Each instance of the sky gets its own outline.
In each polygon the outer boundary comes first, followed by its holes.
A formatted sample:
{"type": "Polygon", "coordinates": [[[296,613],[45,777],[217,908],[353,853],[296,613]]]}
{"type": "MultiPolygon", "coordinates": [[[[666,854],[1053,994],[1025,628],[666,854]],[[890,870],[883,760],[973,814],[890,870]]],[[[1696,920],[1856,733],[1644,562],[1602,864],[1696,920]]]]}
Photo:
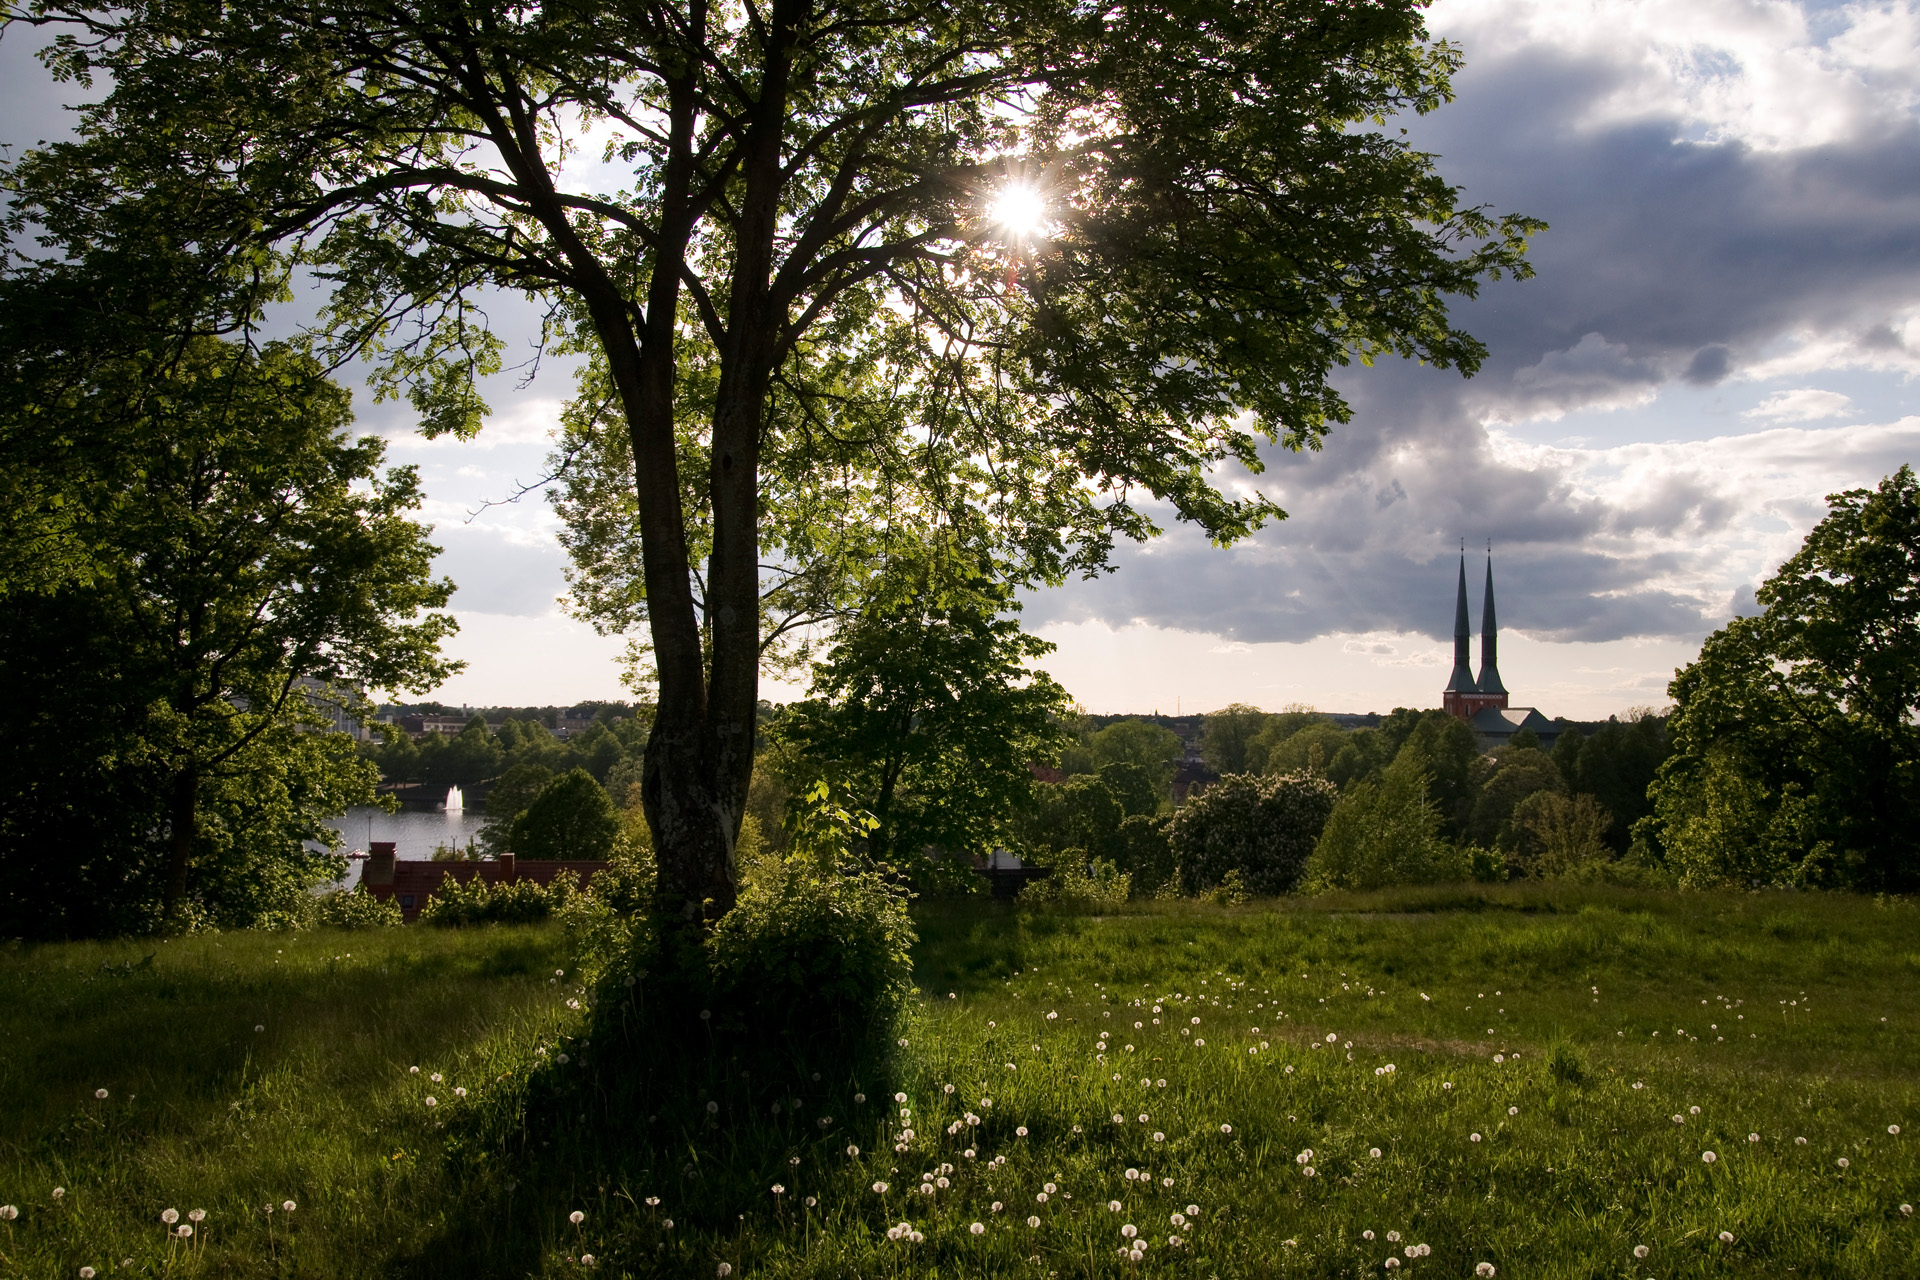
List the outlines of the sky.
{"type": "MultiPolygon", "coordinates": [[[[1453,104],[1404,124],[1466,201],[1547,221],[1531,252],[1535,279],[1489,286],[1453,313],[1491,352],[1475,378],[1398,362],[1342,372],[1338,384],[1355,411],[1317,453],[1268,452],[1260,484],[1291,516],[1227,551],[1166,520],[1166,536],[1117,555],[1113,574],[1026,596],[1024,623],[1059,647],[1044,664],[1089,711],[1193,713],[1235,702],[1353,712],[1436,706],[1450,667],[1456,563],[1465,541],[1474,619],[1491,542],[1500,624],[1500,669],[1515,704],[1583,720],[1666,702],[1665,686],[1713,628],[1754,607],[1753,593],[1825,512],[1825,494],[1874,484],[1920,451],[1920,4],[1438,0],[1427,21],[1465,54],[1453,104]]],[[[468,668],[432,695],[450,703],[521,706],[620,696],[619,641],[567,618],[554,515],[538,496],[491,506],[544,475],[548,437],[569,383],[551,364],[526,386],[518,372],[493,380],[494,418],[475,442],[422,441],[395,409],[356,393],[363,424],[389,437],[392,460],[419,465],[462,632],[448,647],[468,668]]],[[[62,129],[57,97],[26,57],[35,41],[11,34],[0,46],[0,138],[26,144],[62,129]]],[[[502,317],[517,350],[526,350],[525,320],[502,317]]],[[[802,691],[769,683],[776,700],[802,691]]]]}

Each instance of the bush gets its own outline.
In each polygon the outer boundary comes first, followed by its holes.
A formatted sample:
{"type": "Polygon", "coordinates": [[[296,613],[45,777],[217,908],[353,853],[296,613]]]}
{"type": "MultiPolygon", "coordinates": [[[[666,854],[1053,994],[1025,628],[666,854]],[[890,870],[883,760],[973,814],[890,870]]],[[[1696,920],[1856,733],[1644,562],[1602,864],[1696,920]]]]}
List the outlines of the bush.
{"type": "Polygon", "coordinates": [[[1133,892],[1142,896],[1154,894],[1173,881],[1175,873],[1174,856],[1167,832],[1167,821],[1158,818],[1137,814],[1124,819],[1115,839],[1115,860],[1120,869],[1129,874],[1133,892]]]}
{"type": "Polygon", "coordinates": [[[1524,874],[1537,878],[1560,877],[1588,864],[1611,859],[1612,852],[1604,838],[1613,818],[1593,796],[1584,793],[1570,797],[1555,791],[1541,791],[1527,797],[1515,808],[1513,822],[1520,835],[1515,861],[1524,874]]]}
{"type": "Polygon", "coordinates": [[[1440,814],[1428,795],[1429,779],[1418,754],[1402,753],[1377,781],[1357,782],[1336,804],[1307,866],[1302,880],[1308,891],[1367,890],[1402,884],[1419,884],[1465,879],[1469,869],[1466,855],[1440,838],[1440,814]]]}
{"type": "Polygon", "coordinates": [[[476,874],[463,882],[450,877],[425,903],[418,918],[420,922],[446,928],[480,924],[528,924],[546,919],[581,895],[577,875],[565,870],[544,886],[533,880],[520,880],[493,886],[476,874]]]}
{"type": "Polygon", "coordinates": [[[314,923],[319,926],[349,929],[396,926],[403,922],[403,914],[397,903],[390,899],[381,899],[360,888],[351,890],[330,892],[316,898],[313,915],[314,923]]]}
{"type": "Polygon", "coordinates": [[[1276,776],[1229,775],[1192,799],[1171,819],[1167,832],[1182,891],[1195,895],[1219,885],[1230,871],[1238,871],[1246,891],[1263,897],[1284,894],[1293,888],[1335,805],[1336,793],[1329,780],[1310,774],[1299,773],[1276,776]]]}
{"type": "Polygon", "coordinates": [[[855,866],[849,858],[824,871],[813,856],[798,854],[774,863],[763,861],[733,908],[716,924],[708,940],[714,1026],[841,1051],[878,1051],[887,1040],[911,990],[911,947],[916,940],[905,894],[878,871],[855,866]]]}
{"type": "Polygon", "coordinates": [[[1084,850],[1068,849],[1054,861],[1054,875],[1032,883],[1020,893],[1023,902],[1052,904],[1097,910],[1109,910],[1124,905],[1131,893],[1131,877],[1109,861],[1097,858],[1089,860],[1084,850]]]}

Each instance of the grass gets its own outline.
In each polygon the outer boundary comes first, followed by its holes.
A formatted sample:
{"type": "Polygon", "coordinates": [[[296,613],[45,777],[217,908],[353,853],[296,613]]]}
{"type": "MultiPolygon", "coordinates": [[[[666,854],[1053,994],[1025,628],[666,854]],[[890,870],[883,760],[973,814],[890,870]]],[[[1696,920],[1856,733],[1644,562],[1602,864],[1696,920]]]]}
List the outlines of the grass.
{"type": "Polygon", "coordinates": [[[558,928],[243,936],[17,949],[0,962],[0,1199],[20,1212],[0,1227],[0,1274],[239,1276],[717,1275],[756,1276],[1385,1276],[1471,1276],[1485,1262],[1507,1277],[1920,1276],[1920,1226],[1899,1207],[1919,1198],[1920,915],[1910,904],[1810,895],[1729,896],[1524,885],[1247,904],[1141,903],[1106,918],[969,904],[922,906],[917,1002],[889,1077],[815,1076],[782,1045],[695,1050],[658,1073],[595,1059],[570,981],[579,964],[558,928]],[[166,1235],[164,1208],[208,1210],[190,1242],[166,1235]],[[1128,1224],[1148,1243],[1137,1263],[1119,1253],[1128,1224]],[[640,1115],[638,1134],[608,1116],[640,1115]]]}

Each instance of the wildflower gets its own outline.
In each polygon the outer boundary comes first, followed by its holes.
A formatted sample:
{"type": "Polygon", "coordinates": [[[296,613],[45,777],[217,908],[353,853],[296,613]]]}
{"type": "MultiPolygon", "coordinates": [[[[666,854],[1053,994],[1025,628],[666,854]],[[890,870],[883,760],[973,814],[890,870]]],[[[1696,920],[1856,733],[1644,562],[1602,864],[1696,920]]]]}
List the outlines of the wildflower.
{"type": "Polygon", "coordinates": [[[1455,1086],[1450,1082],[1443,1082],[1441,1087],[1445,1091],[1449,1091],[1455,1086]]]}
{"type": "Polygon", "coordinates": [[[888,1191],[889,1187],[888,1183],[881,1181],[877,1181],[872,1184],[872,1191],[877,1194],[884,1194],[888,1191]]]}
{"type": "Polygon", "coordinates": [[[1137,1228],[1132,1224],[1124,1224],[1120,1230],[1121,1235],[1127,1239],[1132,1239],[1136,1237],[1138,1233],[1137,1228]]]}
{"type": "MultiPolygon", "coordinates": [[[[703,1009],[699,1012],[698,1017],[703,1021],[709,1021],[711,1017],[711,1010],[703,1009]]],[[[723,1272],[722,1274],[727,1274],[723,1272]]]]}
{"type": "Polygon", "coordinates": [[[1162,1179],[1162,1183],[1163,1187],[1170,1188],[1174,1185],[1174,1179],[1170,1176],[1162,1179]]]}
{"type": "Polygon", "coordinates": [[[1710,1165],[1716,1162],[1718,1158],[1715,1152],[1709,1150],[1702,1153],[1702,1158],[1703,1162],[1710,1165]]]}
{"type": "Polygon", "coordinates": [[[713,1115],[717,1114],[719,1107],[718,1102],[709,1100],[706,1105],[706,1110],[709,1115],[713,1115]]]}
{"type": "Polygon", "coordinates": [[[1483,1261],[1476,1266],[1474,1275],[1477,1277],[1493,1277],[1496,1273],[1496,1269],[1492,1263],[1483,1261]]]}
{"type": "Polygon", "coordinates": [[[1369,1149],[1369,1156],[1376,1159],[1381,1158],[1382,1152],[1380,1148],[1375,1147],[1369,1149]]]}
{"type": "Polygon", "coordinates": [[[1519,1110],[1517,1106],[1510,1106],[1507,1113],[1511,1116],[1517,1115],[1519,1110]]]}
{"type": "Polygon", "coordinates": [[[429,1094],[424,1100],[425,1107],[432,1108],[437,1106],[437,1099],[429,1094]]]}
{"type": "Polygon", "coordinates": [[[811,1195],[805,1198],[804,1203],[807,1208],[811,1208],[817,1206],[817,1199],[811,1195]]]}
{"type": "Polygon", "coordinates": [[[661,1201],[658,1196],[650,1196],[646,1198],[644,1203],[649,1207],[657,1207],[661,1201]]]}
{"type": "Polygon", "coordinates": [[[1503,1054],[1496,1053],[1493,1058],[1493,1063],[1498,1064],[1503,1063],[1505,1059],[1503,1054]]]}
{"type": "Polygon", "coordinates": [[[437,1084],[443,1082],[443,1077],[441,1073],[435,1072],[430,1075],[430,1081],[437,1084]]]}
{"type": "Polygon", "coordinates": [[[1048,1193],[1053,1193],[1057,1189],[1055,1183],[1049,1182],[1044,1185],[1044,1191],[1048,1193]]]}
{"type": "Polygon", "coordinates": [[[1728,1231],[1721,1231],[1718,1236],[1719,1241],[1723,1244],[1732,1244],[1734,1240],[1733,1234],[1728,1231]]]}
{"type": "Polygon", "coordinates": [[[972,1159],[976,1158],[976,1151],[972,1148],[968,1148],[963,1151],[963,1158],[972,1159]]]}
{"type": "Polygon", "coordinates": [[[1756,1132],[1748,1134],[1748,1141],[1751,1143],[1758,1143],[1760,1140],[1760,1135],[1756,1132]]]}
{"type": "Polygon", "coordinates": [[[969,1233],[977,1237],[985,1233],[985,1226],[980,1222],[976,1221],[969,1225],[969,1233]]]}
{"type": "Polygon", "coordinates": [[[408,1067],[409,1074],[416,1075],[420,1074],[420,1068],[416,1065],[408,1067]]]}
{"type": "Polygon", "coordinates": [[[846,1154],[850,1157],[856,1158],[860,1155],[860,1150],[857,1145],[850,1144],[846,1149],[846,1154]]]}
{"type": "Polygon", "coordinates": [[[1015,1131],[1017,1137],[1024,1137],[1028,1136],[1028,1129],[1024,1126],[1018,1126],[1015,1131]]]}
{"type": "Polygon", "coordinates": [[[97,1088],[94,1092],[94,1097],[98,1100],[105,1100],[109,1095],[108,1091],[104,1088],[97,1088]]]}
{"type": "Polygon", "coordinates": [[[783,1184],[776,1184],[771,1185],[770,1190],[773,1195],[778,1196],[784,1195],[786,1190],[783,1184]]]}
{"type": "Polygon", "coordinates": [[[1384,1267],[1389,1270],[1399,1268],[1401,1264],[1399,1259],[1395,1257],[1389,1256],[1384,1263],[1384,1267]]]}
{"type": "Polygon", "coordinates": [[[1684,1124],[1685,1122],[1683,1117],[1678,1114],[1674,1114],[1671,1118],[1672,1122],[1676,1124],[1684,1124]]]}
{"type": "Polygon", "coordinates": [[[1470,1134],[1470,1141],[1474,1143],[1478,1143],[1482,1141],[1482,1135],[1477,1132],[1470,1134]]]}
{"type": "Polygon", "coordinates": [[[1909,1203],[1903,1203],[1898,1207],[1903,1216],[1911,1217],[1913,1213],[1913,1206],[1909,1203]]]}
{"type": "Polygon", "coordinates": [[[1168,1236],[1168,1245],[1173,1248],[1181,1248],[1184,1240],[1177,1234],[1168,1236]]]}
{"type": "Polygon", "coordinates": [[[1370,1241],[1375,1238],[1373,1230],[1363,1230],[1361,1234],[1363,1240],[1370,1241]]]}
{"type": "Polygon", "coordinates": [[[1838,1167],[1844,1169],[1850,1167],[1850,1161],[1845,1157],[1840,1157],[1837,1162],[1838,1167]]]}
{"type": "Polygon", "coordinates": [[[578,1226],[583,1223],[585,1216],[583,1211],[575,1210],[568,1215],[568,1219],[571,1224],[578,1226]]]}
{"type": "Polygon", "coordinates": [[[903,1092],[899,1092],[894,1095],[894,1101],[898,1104],[905,1104],[907,1101],[907,1095],[903,1092]]]}
{"type": "Polygon", "coordinates": [[[52,1192],[51,1195],[54,1200],[61,1200],[64,1196],[66,1190],[62,1187],[55,1187],[52,1192]]]}
{"type": "Polygon", "coordinates": [[[1108,1202],[1108,1208],[1110,1212],[1119,1213],[1122,1207],[1121,1203],[1116,1200],[1108,1202]]]}
{"type": "Polygon", "coordinates": [[[1694,1115],[1699,1115],[1701,1110],[1697,1105],[1689,1107],[1689,1114],[1694,1115]]]}
{"type": "Polygon", "coordinates": [[[1302,1175],[1309,1178],[1316,1176],[1316,1171],[1312,1165],[1302,1167],[1302,1175]]]}
{"type": "Polygon", "coordinates": [[[82,1266],[78,1273],[80,1280],[93,1280],[96,1275],[95,1269],[90,1266],[82,1266]]]}
{"type": "Polygon", "coordinates": [[[591,1267],[595,1265],[596,1259],[591,1253],[586,1253],[581,1255],[581,1263],[586,1266],[591,1267]]]}
{"type": "Polygon", "coordinates": [[[1297,1164],[1306,1165],[1313,1157],[1313,1153],[1311,1149],[1305,1149],[1297,1154],[1295,1158],[1297,1164]]]}
{"type": "Polygon", "coordinates": [[[943,1092],[949,1096],[955,1092],[953,1084],[947,1084],[943,1086],[943,1092]]]}
{"type": "Polygon", "coordinates": [[[194,1233],[194,1228],[189,1224],[182,1223],[176,1228],[173,1233],[176,1237],[183,1238],[190,1238],[194,1233]]]}
{"type": "Polygon", "coordinates": [[[456,1087],[454,1091],[455,1096],[460,1097],[466,1097],[468,1092],[465,1087],[456,1087]]]}
{"type": "Polygon", "coordinates": [[[17,1220],[18,1212],[17,1206],[10,1204],[0,1205],[0,1220],[9,1221],[17,1220]]]}
{"type": "Polygon", "coordinates": [[[197,1208],[190,1211],[187,1216],[190,1221],[194,1223],[198,1223],[204,1220],[207,1215],[205,1210],[197,1208]]]}
{"type": "Polygon", "coordinates": [[[1185,1215],[1176,1211],[1169,1218],[1170,1224],[1176,1227],[1185,1227],[1187,1220],[1185,1215]]]}
{"type": "Polygon", "coordinates": [[[1887,1132],[1893,1136],[1898,1136],[1901,1130],[1899,1125],[1895,1124],[1888,1126],[1887,1132]]]}
{"type": "Polygon", "coordinates": [[[862,1092],[857,1092],[854,1096],[854,1100],[856,1104],[864,1104],[866,1101],[866,1095],[862,1092]]]}
{"type": "Polygon", "coordinates": [[[1202,1038],[1197,1038],[1193,1041],[1196,1047],[1204,1047],[1206,1041],[1202,1038]]]}
{"type": "Polygon", "coordinates": [[[1004,1208],[1002,1202],[996,1201],[990,1205],[990,1212],[998,1214],[1004,1208]]]}
{"type": "Polygon", "coordinates": [[[1030,1216],[1026,1221],[1029,1228],[1037,1228],[1040,1224],[1040,1219],[1036,1216],[1030,1216]]]}
{"type": "Polygon", "coordinates": [[[947,1189],[950,1185],[949,1180],[944,1176],[936,1179],[934,1185],[941,1189],[947,1189]]]}
{"type": "Polygon", "coordinates": [[[1643,1259],[1649,1256],[1650,1251],[1648,1246],[1642,1245],[1636,1245],[1632,1251],[1633,1255],[1636,1259],[1643,1259]]]}
{"type": "Polygon", "coordinates": [[[1803,1146],[1807,1145],[1807,1139],[1803,1137],[1795,1137],[1795,1144],[1798,1145],[1803,1146]]]}
{"type": "Polygon", "coordinates": [[[733,1269],[731,1264],[724,1261],[718,1264],[715,1274],[723,1279],[731,1275],[733,1269]]]}
{"type": "Polygon", "coordinates": [[[1386,1238],[1389,1243],[1398,1243],[1401,1239],[1401,1234],[1396,1230],[1391,1230],[1387,1233],[1386,1238]]]}
{"type": "Polygon", "coordinates": [[[1222,1124],[1220,1127],[1220,1132],[1224,1135],[1231,1135],[1233,1131],[1231,1124],[1222,1124]]]}
{"type": "Polygon", "coordinates": [[[1158,1131],[1155,1131],[1152,1136],[1153,1141],[1157,1143],[1164,1142],[1165,1138],[1164,1132],[1158,1131]]]}
{"type": "Polygon", "coordinates": [[[178,1210],[170,1207],[166,1209],[161,1213],[160,1220],[165,1224],[170,1226],[178,1222],[180,1216],[178,1210]]]}
{"type": "Polygon", "coordinates": [[[1325,1038],[1325,1043],[1332,1044],[1336,1042],[1338,1038],[1337,1034],[1333,1033],[1329,1033],[1325,1038]]]}

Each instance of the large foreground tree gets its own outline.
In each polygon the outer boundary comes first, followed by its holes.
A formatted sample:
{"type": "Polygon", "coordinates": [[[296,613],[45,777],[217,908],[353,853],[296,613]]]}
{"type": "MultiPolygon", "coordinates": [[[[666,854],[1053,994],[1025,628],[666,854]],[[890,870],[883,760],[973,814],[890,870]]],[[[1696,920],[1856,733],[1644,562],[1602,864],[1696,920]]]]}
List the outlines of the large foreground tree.
{"type": "Polygon", "coordinates": [[[1143,497],[1229,542],[1280,511],[1227,476],[1258,469],[1261,440],[1311,447],[1348,409],[1327,382],[1336,366],[1391,353],[1472,372],[1484,351],[1447,320],[1446,301],[1505,271],[1520,274],[1529,220],[1470,209],[1386,120],[1443,102],[1458,52],[1427,39],[1415,0],[1210,0],[1105,6],[1070,0],[746,0],[742,3],[271,0],[232,6],[196,0],[29,0],[13,14],[72,34],[51,56],[61,74],[102,77],[107,92],[81,114],[81,141],[28,155],[10,171],[16,236],[37,221],[59,252],[82,258],[135,236],[163,236],[263,278],[304,266],[332,286],[323,326],[332,351],[374,358],[386,385],[411,395],[432,431],[474,431],[485,414],[473,381],[500,361],[480,305],[488,288],[522,291],[548,308],[550,339],[588,358],[574,420],[621,434],[631,463],[632,529],[658,699],[642,794],[660,857],[660,907],[690,926],[725,913],[735,899],[734,843],[748,790],[768,579],[832,577],[846,529],[938,526],[995,546],[1034,578],[1100,567],[1114,537],[1152,534],[1143,497]]]}

